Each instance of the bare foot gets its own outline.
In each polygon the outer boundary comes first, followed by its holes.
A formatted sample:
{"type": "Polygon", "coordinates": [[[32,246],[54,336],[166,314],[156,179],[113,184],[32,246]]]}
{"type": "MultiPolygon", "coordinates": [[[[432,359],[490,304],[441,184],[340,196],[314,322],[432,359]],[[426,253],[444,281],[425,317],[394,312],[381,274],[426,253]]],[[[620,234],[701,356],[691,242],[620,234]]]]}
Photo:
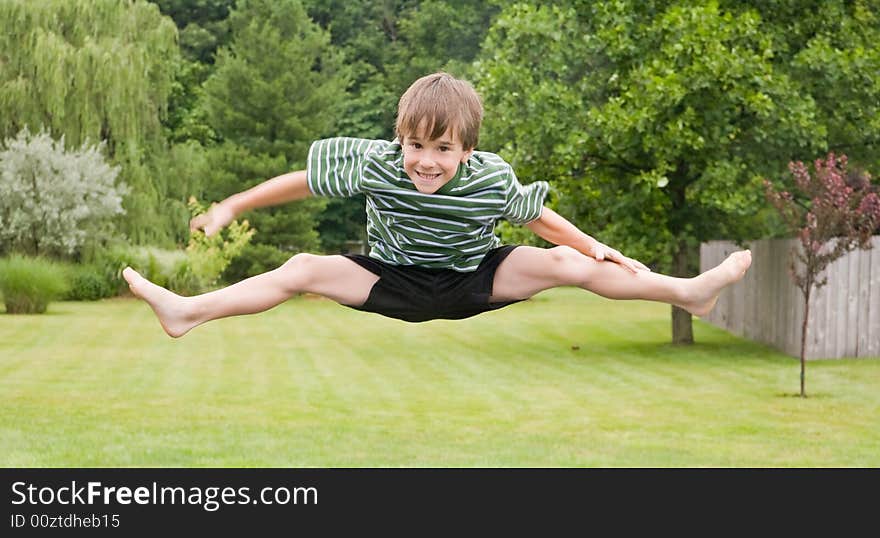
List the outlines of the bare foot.
{"type": "Polygon", "coordinates": [[[720,293],[725,287],[742,279],[751,264],[751,250],[743,250],[731,254],[719,265],[692,279],[694,299],[680,306],[695,316],[705,316],[713,309],[720,293]]]}
{"type": "Polygon", "coordinates": [[[127,266],[122,274],[134,295],[146,301],[153,310],[166,333],[170,336],[176,338],[182,336],[198,324],[194,314],[187,307],[186,298],[178,295],[149,281],[131,268],[127,266]]]}

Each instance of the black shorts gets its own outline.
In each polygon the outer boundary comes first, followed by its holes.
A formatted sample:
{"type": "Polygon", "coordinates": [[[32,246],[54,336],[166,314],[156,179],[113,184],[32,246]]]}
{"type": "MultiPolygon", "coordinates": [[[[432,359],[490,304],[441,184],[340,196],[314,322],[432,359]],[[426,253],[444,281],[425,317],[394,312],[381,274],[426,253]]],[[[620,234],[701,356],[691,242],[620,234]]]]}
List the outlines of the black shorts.
{"type": "Polygon", "coordinates": [[[411,322],[420,322],[436,319],[462,319],[519,302],[519,300],[490,303],[495,272],[502,262],[517,246],[502,246],[488,252],[474,272],[461,272],[449,269],[434,269],[417,266],[393,265],[359,254],[344,255],[349,259],[380,277],[371,290],[365,304],[353,308],[411,322]]]}

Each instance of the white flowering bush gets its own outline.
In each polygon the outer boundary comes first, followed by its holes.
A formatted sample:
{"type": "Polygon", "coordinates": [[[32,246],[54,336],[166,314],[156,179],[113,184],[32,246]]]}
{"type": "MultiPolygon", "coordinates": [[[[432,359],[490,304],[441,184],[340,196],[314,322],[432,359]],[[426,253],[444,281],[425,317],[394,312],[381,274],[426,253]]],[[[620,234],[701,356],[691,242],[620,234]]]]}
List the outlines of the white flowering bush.
{"type": "Polygon", "coordinates": [[[56,141],[45,130],[33,136],[25,127],[15,138],[6,139],[0,149],[0,252],[18,251],[34,255],[56,254],[71,255],[77,252],[91,234],[108,225],[110,217],[124,213],[121,201],[128,190],[124,184],[115,182],[120,168],[108,164],[102,154],[103,144],[91,145],[85,144],[77,150],[65,150],[63,137],[56,141]]]}

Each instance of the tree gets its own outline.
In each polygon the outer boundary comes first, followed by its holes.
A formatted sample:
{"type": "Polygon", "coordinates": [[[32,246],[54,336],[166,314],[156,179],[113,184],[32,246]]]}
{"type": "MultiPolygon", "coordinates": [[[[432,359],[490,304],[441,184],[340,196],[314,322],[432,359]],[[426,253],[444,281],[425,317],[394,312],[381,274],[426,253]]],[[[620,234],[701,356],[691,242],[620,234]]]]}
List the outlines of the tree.
{"type": "Polygon", "coordinates": [[[870,170],[880,164],[880,98],[880,81],[874,76],[880,66],[880,6],[876,1],[804,0],[795,3],[779,2],[726,0],[722,3],[731,9],[750,9],[760,14],[762,26],[773,41],[774,63],[780,68],[785,67],[792,78],[815,103],[820,112],[815,123],[826,140],[829,151],[846,152],[851,163],[863,163],[870,170]]]}
{"type": "Polygon", "coordinates": [[[815,174],[811,174],[804,162],[792,162],[789,166],[795,185],[793,192],[777,190],[771,182],[765,180],[767,197],[793,231],[797,231],[800,247],[791,251],[790,274],[795,284],[802,292],[804,307],[802,326],[800,358],[800,396],[805,398],[805,359],[810,301],[813,289],[817,290],[827,283],[827,277],[819,279],[826,267],[846,253],[856,248],[870,249],[873,230],[880,224],[880,197],[872,187],[869,174],[863,173],[848,173],[846,155],[838,157],[831,153],[823,160],[817,159],[814,163],[815,174]]]}
{"type": "Polygon", "coordinates": [[[216,135],[207,123],[203,109],[199,107],[202,85],[214,70],[215,54],[220,47],[227,46],[231,38],[228,20],[229,14],[236,0],[153,0],[159,7],[162,13],[172,18],[177,26],[182,57],[176,66],[174,80],[168,104],[168,113],[163,123],[168,132],[167,137],[171,142],[180,143],[196,140],[206,145],[216,140],[216,135]]]}
{"type": "MultiPolygon", "coordinates": [[[[197,173],[201,175],[203,188],[200,198],[211,201],[219,201],[237,192],[252,187],[268,178],[281,174],[289,169],[287,161],[283,155],[273,157],[265,154],[256,154],[244,147],[230,142],[207,148],[204,154],[204,162],[197,173]]],[[[320,239],[316,229],[316,215],[327,200],[318,198],[296,202],[295,208],[285,207],[262,209],[245,216],[256,231],[254,245],[270,245],[289,253],[319,251],[321,246],[320,239]]]]}
{"type": "MultiPolygon", "coordinates": [[[[237,153],[243,163],[263,162],[255,168],[271,177],[303,166],[311,141],[331,135],[342,110],[349,76],[340,53],[330,42],[329,34],[311,21],[299,0],[249,0],[239,2],[228,18],[233,37],[230,46],[218,51],[215,71],[205,83],[203,105],[208,122],[225,144],[220,151],[237,153]],[[274,168],[263,166],[274,162],[274,168]]],[[[269,244],[289,252],[296,252],[316,244],[318,215],[327,201],[312,199],[298,203],[295,211],[285,208],[270,209],[248,217],[257,231],[256,243],[269,244]]],[[[207,187],[225,196],[251,185],[254,178],[248,174],[240,177],[238,181],[207,187]]],[[[226,161],[234,168],[224,170],[243,172],[240,165],[226,161]]]]}
{"type": "Polygon", "coordinates": [[[495,2],[464,0],[421,0],[402,13],[398,21],[397,39],[393,44],[391,61],[385,66],[389,89],[395,97],[394,108],[396,112],[397,98],[419,77],[441,70],[463,77],[469,75],[472,62],[480,50],[481,44],[492,21],[500,10],[495,2]]]}
{"type": "Polygon", "coordinates": [[[122,199],[127,187],[116,182],[120,168],[108,165],[102,154],[103,146],[90,146],[85,144],[77,150],[66,150],[64,140],[55,140],[45,131],[33,136],[25,128],[14,138],[5,140],[4,147],[0,153],[0,252],[19,252],[34,256],[49,255],[73,255],[89,240],[108,233],[109,218],[123,213],[122,199]]]}
{"type": "Polygon", "coordinates": [[[181,197],[176,207],[165,200],[175,195],[175,185],[168,178],[149,171],[151,156],[164,150],[161,123],[171,89],[174,64],[179,54],[176,29],[170,19],[163,17],[155,5],[142,1],[98,0],[49,0],[42,2],[10,0],[0,3],[0,24],[4,29],[0,41],[3,59],[0,63],[0,137],[13,137],[26,126],[34,130],[46,129],[54,138],[62,138],[71,147],[78,147],[87,142],[105,141],[108,158],[122,167],[120,174],[131,190],[125,201],[126,219],[119,222],[120,228],[136,241],[167,239],[175,225],[171,216],[175,207],[185,212],[185,198],[181,197]]]}
{"type": "MultiPolygon", "coordinates": [[[[800,154],[816,154],[836,144],[859,144],[860,159],[877,158],[877,118],[880,88],[876,83],[846,92],[828,90],[844,72],[856,81],[859,68],[868,73],[880,71],[873,11],[861,3],[834,2],[838,19],[830,22],[814,17],[801,21],[798,13],[739,5],[701,4],[660,0],[641,2],[623,0],[542,6],[519,4],[506,8],[490,30],[478,68],[478,85],[487,103],[486,145],[510,159],[522,179],[552,179],[560,191],[559,208],[583,227],[635,257],[676,276],[693,276],[698,266],[698,243],[721,237],[739,240],[763,234],[763,221],[755,217],[766,207],[760,180],[800,154]],[[855,116],[864,119],[859,137],[837,138],[855,116]],[[853,110],[843,112],[828,101],[843,93],[853,110]],[[781,22],[804,22],[794,37],[781,22]],[[836,68],[822,67],[819,58],[833,58],[836,68]]],[[[693,342],[691,316],[684,310],[672,307],[672,342],[693,342]]]]}
{"type": "Polygon", "coordinates": [[[231,45],[218,51],[216,72],[205,83],[205,106],[209,121],[223,139],[233,141],[257,153],[285,156],[289,162],[304,161],[310,144],[316,137],[330,135],[338,118],[348,82],[348,75],[340,54],[330,43],[329,35],[312,22],[298,0],[248,0],[240,2],[229,18],[233,36],[231,45]]]}
{"type": "Polygon", "coordinates": [[[214,60],[214,55],[219,47],[227,44],[230,36],[227,19],[235,4],[235,0],[199,0],[195,2],[191,0],[153,0],[159,7],[162,13],[173,19],[180,33],[180,44],[182,52],[187,59],[208,64],[212,64],[214,60]]]}

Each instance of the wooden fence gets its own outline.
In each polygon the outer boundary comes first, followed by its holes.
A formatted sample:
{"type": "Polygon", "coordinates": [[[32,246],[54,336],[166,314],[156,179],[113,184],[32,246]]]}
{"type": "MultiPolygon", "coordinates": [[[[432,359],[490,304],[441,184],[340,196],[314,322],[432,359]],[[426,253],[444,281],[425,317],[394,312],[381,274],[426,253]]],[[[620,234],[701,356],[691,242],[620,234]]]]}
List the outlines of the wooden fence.
{"type": "MultiPolygon", "coordinates": [[[[880,235],[872,239],[873,249],[852,251],[831,264],[825,271],[829,283],[812,293],[806,348],[806,358],[880,357],[880,235]]],[[[804,306],[802,293],[793,283],[789,274],[790,252],[797,242],[793,239],[757,241],[749,244],[753,257],[753,263],[745,278],[722,292],[715,308],[704,320],[735,334],[771,345],[791,355],[799,357],[804,306]]],[[[716,265],[740,247],[729,241],[712,241],[701,245],[701,272],[716,265]]]]}

